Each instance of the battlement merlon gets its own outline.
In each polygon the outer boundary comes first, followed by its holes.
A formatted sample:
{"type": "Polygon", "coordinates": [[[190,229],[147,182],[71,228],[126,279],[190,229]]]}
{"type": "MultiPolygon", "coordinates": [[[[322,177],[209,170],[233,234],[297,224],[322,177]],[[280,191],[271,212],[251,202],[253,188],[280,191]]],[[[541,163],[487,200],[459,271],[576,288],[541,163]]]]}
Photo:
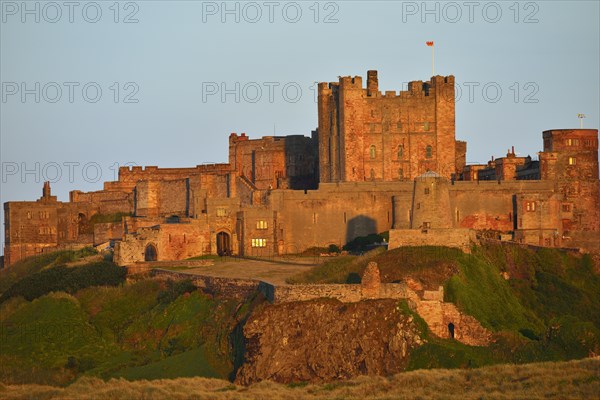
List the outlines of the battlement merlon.
{"type": "Polygon", "coordinates": [[[383,93],[379,90],[377,70],[369,70],[367,73],[367,83],[366,88],[363,88],[361,76],[347,76],[339,77],[339,82],[322,82],[318,84],[318,91],[319,95],[330,95],[334,89],[345,90],[362,90],[364,97],[384,97],[388,98],[397,97],[422,96],[430,96],[433,92],[437,96],[453,101],[455,96],[454,90],[455,78],[453,75],[445,76],[437,75],[432,77],[427,81],[416,80],[408,82],[408,90],[399,92],[388,90],[383,93]]]}

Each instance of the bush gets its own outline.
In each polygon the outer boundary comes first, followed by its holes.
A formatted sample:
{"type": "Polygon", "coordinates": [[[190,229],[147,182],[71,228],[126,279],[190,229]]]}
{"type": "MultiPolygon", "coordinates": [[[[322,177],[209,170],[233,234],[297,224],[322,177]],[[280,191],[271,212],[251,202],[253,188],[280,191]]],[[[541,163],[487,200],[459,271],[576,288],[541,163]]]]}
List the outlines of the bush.
{"type": "Polygon", "coordinates": [[[198,289],[197,288],[190,279],[184,279],[186,280],[176,281],[168,280],[166,289],[158,293],[157,298],[157,302],[165,305],[170,303],[177,299],[180,296],[186,293],[190,293],[198,289]]]}
{"type": "Polygon", "coordinates": [[[343,246],[344,250],[352,252],[363,252],[371,249],[375,243],[381,243],[385,241],[389,241],[389,232],[384,232],[379,234],[370,234],[366,236],[357,237],[343,246]]]}
{"type": "Polygon", "coordinates": [[[330,246],[329,244],[328,251],[330,253],[340,253],[340,249],[337,245],[333,244],[331,244],[330,246]]]}
{"type": "Polygon", "coordinates": [[[0,303],[12,297],[21,296],[30,301],[49,293],[62,291],[72,294],[81,289],[92,286],[116,286],[124,282],[126,274],[126,268],[116,266],[115,264],[104,261],[92,263],[80,267],[68,268],[64,266],[60,266],[47,269],[26,277],[13,284],[7,291],[0,296],[0,303]]]}

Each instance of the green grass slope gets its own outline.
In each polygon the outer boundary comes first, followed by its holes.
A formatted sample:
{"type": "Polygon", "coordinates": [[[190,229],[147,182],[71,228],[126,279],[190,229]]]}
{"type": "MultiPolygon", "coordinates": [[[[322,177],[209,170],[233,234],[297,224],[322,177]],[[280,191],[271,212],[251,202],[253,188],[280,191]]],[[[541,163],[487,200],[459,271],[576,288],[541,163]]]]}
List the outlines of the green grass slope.
{"type": "Polygon", "coordinates": [[[65,384],[82,375],[136,379],[156,379],[164,377],[200,376],[228,378],[233,370],[234,352],[230,344],[230,335],[250,311],[249,303],[216,298],[201,293],[189,282],[141,280],[125,284],[123,280],[115,281],[121,272],[110,262],[96,262],[68,268],[56,264],[60,254],[30,262],[24,261],[24,266],[13,274],[3,275],[10,282],[3,282],[6,288],[0,302],[0,381],[8,383],[42,383],[65,384]]]}

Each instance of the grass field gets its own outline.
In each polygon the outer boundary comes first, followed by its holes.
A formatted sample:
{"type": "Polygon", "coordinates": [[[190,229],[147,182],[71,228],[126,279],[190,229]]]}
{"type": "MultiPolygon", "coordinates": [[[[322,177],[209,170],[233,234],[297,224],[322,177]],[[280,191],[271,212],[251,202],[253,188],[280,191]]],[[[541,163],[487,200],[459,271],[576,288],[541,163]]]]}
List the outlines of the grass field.
{"type": "Polygon", "coordinates": [[[182,378],[171,380],[166,379],[150,381],[144,380],[130,382],[122,379],[105,381],[95,378],[83,378],[64,388],[36,385],[0,386],[0,398],[7,400],[155,400],[162,399],[182,400],[202,399],[221,400],[245,399],[249,400],[278,399],[294,400],[301,399],[357,399],[361,400],[380,399],[434,399],[447,400],[496,399],[507,400],[526,399],[530,400],[555,399],[597,399],[600,394],[600,358],[565,362],[518,365],[500,365],[476,369],[458,370],[422,370],[403,373],[389,377],[363,376],[352,380],[320,384],[294,384],[284,385],[266,381],[247,387],[236,386],[225,380],[202,378],[182,378]]]}

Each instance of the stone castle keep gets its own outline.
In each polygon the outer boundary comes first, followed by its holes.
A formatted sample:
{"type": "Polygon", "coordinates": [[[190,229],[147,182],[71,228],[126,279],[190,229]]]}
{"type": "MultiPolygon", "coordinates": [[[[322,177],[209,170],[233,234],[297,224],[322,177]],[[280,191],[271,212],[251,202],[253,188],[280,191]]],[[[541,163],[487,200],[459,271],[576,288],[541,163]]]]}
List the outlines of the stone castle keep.
{"type": "Polygon", "coordinates": [[[103,190],[87,193],[72,191],[68,202],[59,202],[46,182],[40,200],[5,203],[5,267],[25,257],[59,249],[93,245],[114,247],[114,261],[123,266],[140,261],[177,260],[208,254],[232,254],[244,256],[267,256],[299,253],[311,247],[341,246],[356,237],[390,230],[390,248],[404,245],[449,244],[466,248],[477,233],[522,243],[554,247],[576,247],[586,251],[600,252],[600,200],[597,129],[560,129],[543,131],[543,147],[538,160],[516,156],[514,149],[484,165],[466,165],[466,142],[455,140],[454,76],[433,76],[429,82],[411,81],[406,92],[379,91],[376,71],[368,71],[365,89],[361,77],[341,77],[338,82],[319,84],[318,127],[310,136],[271,136],[255,139],[233,133],[229,136],[229,162],[188,168],[121,167],[117,182],[105,182],[103,190]]]}

